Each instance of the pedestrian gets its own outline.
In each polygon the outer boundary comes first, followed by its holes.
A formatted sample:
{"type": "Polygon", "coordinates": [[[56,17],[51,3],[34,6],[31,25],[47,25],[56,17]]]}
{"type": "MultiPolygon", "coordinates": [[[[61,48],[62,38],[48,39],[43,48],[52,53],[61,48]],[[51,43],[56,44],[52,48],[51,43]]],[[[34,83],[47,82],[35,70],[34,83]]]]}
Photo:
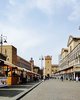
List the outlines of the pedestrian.
{"type": "Polygon", "coordinates": [[[76,76],[76,82],[78,82],[78,76],[76,76]]]}
{"type": "Polygon", "coordinates": [[[21,72],[20,78],[20,82],[23,83],[23,72],[21,72]]]}
{"type": "Polygon", "coordinates": [[[63,81],[63,76],[61,76],[61,81],[63,81]]]}

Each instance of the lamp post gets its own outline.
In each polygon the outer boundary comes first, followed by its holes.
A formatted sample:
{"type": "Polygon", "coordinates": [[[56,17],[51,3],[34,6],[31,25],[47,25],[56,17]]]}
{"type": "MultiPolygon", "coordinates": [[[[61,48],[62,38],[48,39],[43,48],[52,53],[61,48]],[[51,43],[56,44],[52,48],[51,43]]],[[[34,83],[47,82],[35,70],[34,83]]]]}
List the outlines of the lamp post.
{"type": "Polygon", "coordinates": [[[44,59],[42,55],[41,58],[38,59],[41,60],[41,69],[43,69],[43,61],[44,59]]]}
{"type": "Polygon", "coordinates": [[[44,59],[42,55],[41,58],[38,59],[41,60],[41,69],[43,69],[43,79],[45,79],[45,68],[43,66],[43,61],[44,59]]]}
{"type": "Polygon", "coordinates": [[[7,40],[7,37],[2,35],[1,33],[0,39],[1,49],[1,55],[2,53],[2,49],[3,43],[7,43],[6,38],[7,40]]]}

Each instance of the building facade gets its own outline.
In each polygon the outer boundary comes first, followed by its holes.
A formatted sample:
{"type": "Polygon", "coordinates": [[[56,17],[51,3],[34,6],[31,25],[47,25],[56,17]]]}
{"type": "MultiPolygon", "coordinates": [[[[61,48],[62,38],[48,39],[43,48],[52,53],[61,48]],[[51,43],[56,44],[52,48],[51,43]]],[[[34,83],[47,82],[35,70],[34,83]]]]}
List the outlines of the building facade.
{"type": "Polygon", "coordinates": [[[30,60],[31,66],[31,71],[33,72],[34,65],[34,61],[32,57],[30,60]]]}
{"type": "Polygon", "coordinates": [[[51,77],[55,74],[54,73],[58,71],[58,67],[59,68],[57,64],[52,64],[52,56],[47,55],[49,56],[45,56],[45,62],[44,75],[46,77],[51,77]]]}
{"type": "MultiPolygon", "coordinates": [[[[6,60],[11,63],[20,67],[25,68],[26,68],[26,69],[31,71],[31,63],[28,61],[17,55],[17,48],[11,45],[3,45],[2,48],[2,54],[6,56],[6,60]]],[[[0,53],[1,51],[1,46],[0,48],[0,53]]]]}
{"type": "Polygon", "coordinates": [[[26,69],[31,71],[31,63],[28,61],[19,56],[17,56],[17,66],[19,66],[26,69]]]}
{"type": "Polygon", "coordinates": [[[52,73],[51,73],[53,77],[55,73],[59,71],[59,67],[58,64],[52,64],[52,73]]]}
{"type": "MultiPolygon", "coordinates": [[[[17,50],[14,46],[10,45],[3,45],[2,48],[2,54],[6,56],[6,60],[10,62],[11,63],[16,65],[17,63],[17,50]]],[[[1,46],[0,48],[0,54],[1,52],[1,46]]]]}
{"type": "Polygon", "coordinates": [[[77,75],[80,79],[80,38],[78,37],[69,36],[68,43],[67,44],[67,48],[62,48],[61,52],[60,57],[59,65],[60,69],[58,73],[55,74],[59,75],[63,75],[64,79],[69,79],[74,80],[76,77],[77,75]]]}
{"type": "Polygon", "coordinates": [[[33,72],[37,73],[38,75],[40,71],[40,68],[37,66],[34,66],[33,68],[33,72]]]}
{"type": "Polygon", "coordinates": [[[48,56],[50,55],[46,56],[45,57],[45,65],[44,72],[44,76],[49,77],[51,77],[51,72],[52,74],[51,70],[52,62],[52,56],[48,56]]]}

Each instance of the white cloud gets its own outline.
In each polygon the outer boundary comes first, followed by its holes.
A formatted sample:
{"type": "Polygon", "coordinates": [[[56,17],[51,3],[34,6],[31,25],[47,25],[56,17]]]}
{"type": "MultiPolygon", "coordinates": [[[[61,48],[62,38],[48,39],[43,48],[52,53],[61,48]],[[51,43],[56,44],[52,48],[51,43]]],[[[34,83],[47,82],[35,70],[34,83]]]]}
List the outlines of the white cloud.
{"type": "Polygon", "coordinates": [[[68,19],[73,21],[74,20],[79,20],[80,18],[80,2],[77,2],[77,0],[73,6],[73,10],[71,14],[68,18],[70,18],[68,19]]]}
{"type": "Polygon", "coordinates": [[[34,8],[34,3],[36,3],[32,1],[34,0],[28,0],[30,1],[25,0],[21,1],[22,0],[18,1],[20,0],[11,0],[7,1],[10,3],[7,5],[7,10],[6,8],[5,14],[6,18],[11,22],[14,23],[18,22],[17,23],[24,19],[26,19],[26,16],[30,11],[31,10],[34,8]]]}
{"type": "Polygon", "coordinates": [[[29,11],[35,7],[32,7],[36,5],[33,3],[34,0],[31,0],[29,2],[26,1],[26,0],[25,1],[25,3],[22,3],[22,4],[18,2],[16,1],[18,0],[9,0],[8,3],[9,1],[9,5],[7,5],[7,8],[5,12],[6,19],[2,21],[0,21],[0,33],[2,33],[7,36],[8,40],[8,43],[14,45],[15,45],[20,48],[31,48],[37,46],[45,41],[44,36],[40,34],[41,33],[37,30],[32,29],[34,28],[30,28],[26,26],[25,27],[27,28],[24,28],[23,24],[22,26],[22,21],[25,20],[25,21],[27,20],[25,14],[29,12],[29,11]],[[30,2],[31,1],[33,1],[31,2],[30,2]]]}
{"type": "Polygon", "coordinates": [[[16,0],[9,0],[9,4],[13,6],[16,4],[16,0]]]}
{"type": "Polygon", "coordinates": [[[80,19],[80,1],[76,0],[36,0],[36,4],[37,8],[41,10],[48,15],[56,14],[54,13],[57,12],[62,12],[62,9],[63,11],[65,6],[70,8],[68,9],[71,9],[71,12],[69,16],[68,17],[69,20],[76,20],[80,19]]]}
{"type": "MultiPolygon", "coordinates": [[[[10,5],[7,6],[6,14],[6,18],[11,22],[15,23],[20,21],[20,20],[24,18],[25,14],[25,10],[27,12],[25,5],[22,5],[18,3],[17,5],[15,1],[15,4],[14,2],[10,2],[10,5]]],[[[12,1],[14,0],[9,0],[12,1]]]]}
{"type": "MultiPolygon", "coordinates": [[[[53,45],[55,42],[56,41],[57,34],[54,30],[58,30],[57,29],[55,24],[55,27],[52,26],[53,25],[53,21],[52,19],[50,21],[49,19],[49,23],[51,21],[52,23],[52,25],[48,26],[51,27],[55,28],[53,30],[52,28],[46,29],[44,26],[43,29],[40,31],[45,32],[45,34],[40,34],[40,32],[37,28],[39,27],[37,23],[37,25],[35,29],[37,30],[35,30],[26,23],[26,21],[26,20],[30,20],[27,18],[29,17],[28,14],[29,14],[33,11],[34,15],[36,11],[36,9],[41,11],[47,16],[55,18],[51,15],[55,15],[56,11],[58,14],[58,12],[63,13],[63,19],[64,17],[64,13],[68,7],[70,9],[70,13],[68,15],[69,20],[73,20],[80,19],[80,9],[79,4],[80,6],[79,0],[7,0],[8,2],[1,10],[1,16],[4,15],[3,19],[4,20],[0,19],[0,33],[8,37],[7,38],[8,44],[11,44],[17,47],[20,53],[20,55],[22,55],[26,56],[25,54],[27,50],[27,56],[30,52],[30,56],[33,51],[34,48],[34,52],[33,55],[36,56],[37,56],[44,53],[44,55],[46,51],[46,54],[52,52],[53,55],[53,50],[50,49],[50,50],[46,48],[51,48],[50,45],[51,45],[53,49],[54,47],[56,51],[58,48],[56,49],[55,46],[53,45]],[[41,47],[40,47],[42,51],[36,49],[37,45],[39,48],[39,44],[41,47]],[[67,8],[64,11],[64,9],[66,6],[67,8]],[[54,36],[55,32],[56,33],[56,37],[55,38],[55,34],[54,36]],[[22,23],[24,19],[25,22],[23,23],[22,23]],[[25,23],[27,24],[25,26],[24,23],[25,23]],[[52,31],[52,35],[51,37],[51,33],[52,31]],[[54,39],[55,41],[53,42],[52,42],[54,39]],[[44,45],[44,49],[43,51],[43,47],[44,45]],[[45,38],[44,36],[46,34],[45,38]],[[43,42],[47,41],[46,42],[46,43],[43,42]],[[33,50],[31,51],[28,50],[33,50]],[[41,45],[42,43],[42,47],[41,45]],[[36,54],[37,51],[37,55],[36,54]]],[[[59,30],[58,35],[60,34],[61,30],[59,30]]],[[[32,22],[33,25],[31,26],[34,26],[34,23],[32,22]]],[[[45,20],[46,22],[46,19],[45,20]]],[[[44,21],[43,22],[44,24],[44,21]]]]}
{"type": "Polygon", "coordinates": [[[25,19],[27,14],[32,10],[36,8],[37,9],[41,10],[41,11],[49,16],[50,16],[56,13],[57,12],[62,12],[62,9],[63,11],[65,6],[66,6],[70,8],[72,10],[68,17],[69,20],[73,20],[78,19],[80,18],[80,5],[79,7],[80,3],[78,0],[24,0],[23,3],[18,0],[19,1],[15,0],[9,0],[9,5],[6,7],[8,8],[6,12],[6,17],[7,15],[8,20],[14,23],[18,22],[23,19],[25,19]]]}
{"type": "MultiPolygon", "coordinates": [[[[40,40],[37,35],[37,32],[34,30],[30,28],[29,30],[28,28],[26,29],[25,30],[21,24],[21,22],[24,20],[22,19],[27,20],[25,15],[29,13],[29,11],[33,10],[34,8],[39,9],[46,14],[49,15],[55,14],[55,12],[59,10],[59,11],[66,5],[72,8],[73,10],[69,16],[69,18],[68,16],[69,20],[79,19],[80,17],[80,3],[77,2],[77,0],[25,0],[25,2],[23,3],[17,2],[20,0],[16,1],[18,0],[9,0],[8,3],[9,1],[9,5],[7,5],[6,16],[6,20],[9,20],[6,22],[7,24],[6,26],[5,23],[3,22],[4,24],[0,24],[0,27],[3,27],[0,29],[4,29],[2,31],[3,33],[5,28],[5,32],[8,32],[10,36],[10,33],[12,37],[14,33],[15,37],[16,36],[15,38],[16,40],[19,39],[19,41],[23,42],[20,40],[22,39],[22,35],[23,35],[27,34],[26,35],[26,39],[25,38],[22,40],[26,40],[26,44],[27,46],[27,47],[36,45],[40,43],[40,42],[44,40],[41,40],[40,40]],[[20,29],[16,28],[17,23],[20,23],[20,27],[22,27],[22,29],[18,28],[20,29]],[[32,43],[30,40],[30,39],[34,41],[32,43]],[[11,23],[13,23],[12,27],[11,24],[11,23]],[[29,38],[27,38],[27,37],[31,37],[29,38]],[[33,37],[32,35],[33,33],[33,37]]],[[[42,35],[41,38],[42,39],[42,35]]]]}
{"type": "Polygon", "coordinates": [[[39,9],[40,9],[45,13],[51,15],[55,13],[57,11],[58,11],[62,10],[65,5],[70,5],[76,1],[74,0],[35,0],[36,4],[35,2],[35,6],[39,9]]]}
{"type": "Polygon", "coordinates": [[[11,44],[16,46],[20,48],[31,48],[37,46],[43,42],[44,42],[44,40],[42,36],[39,36],[39,34],[37,34],[35,30],[31,29],[27,30],[29,29],[17,29],[14,27],[2,24],[1,22],[0,25],[0,33],[2,33],[2,34],[7,36],[8,45],[9,44],[11,44]]]}
{"type": "Polygon", "coordinates": [[[36,0],[36,7],[41,10],[43,10],[41,11],[47,14],[51,14],[52,12],[52,0],[36,0]]]}

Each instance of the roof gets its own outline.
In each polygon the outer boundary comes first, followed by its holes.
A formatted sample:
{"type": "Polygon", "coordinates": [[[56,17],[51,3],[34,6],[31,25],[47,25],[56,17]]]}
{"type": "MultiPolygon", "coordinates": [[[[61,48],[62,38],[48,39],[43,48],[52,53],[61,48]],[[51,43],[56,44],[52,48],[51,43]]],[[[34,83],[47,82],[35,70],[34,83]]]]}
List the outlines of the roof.
{"type": "Polygon", "coordinates": [[[3,47],[12,47],[16,49],[17,49],[15,46],[11,45],[3,45],[3,47]]]}
{"type": "Polygon", "coordinates": [[[75,41],[80,40],[80,37],[74,37],[71,35],[70,34],[67,45],[68,47],[70,43],[74,40],[75,41]]]}
{"type": "Polygon", "coordinates": [[[52,56],[47,55],[46,57],[45,55],[45,60],[52,60],[52,56]]]}
{"type": "Polygon", "coordinates": [[[24,68],[22,68],[11,63],[7,61],[5,61],[1,59],[0,58],[0,63],[1,61],[5,64],[4,65],[8,66],[6,65],[19,69],[17,70],[25,71],[29,73],[30,73],[38,75],[40,75],[36,73],[31,71],[24,68]]]}
{"type": "Polygon", "coordinates": [[[62,54],[64,52],[68,52],[68,48],[62,48],[61,53],[62,54]]]}
{"type": "Polygon", "coordinates": [[[16,68],[17,66],[7,61],[0,59],[0,61],[3,61],[4,65],[6,65],[11,66],[16,68]]]}
{"type": "Polygon", "coordinates": [[[23,62],[27,64],[31,65],[31,63],[25,59],[19,56],[17,56],[18,62],[23,62]]]}

